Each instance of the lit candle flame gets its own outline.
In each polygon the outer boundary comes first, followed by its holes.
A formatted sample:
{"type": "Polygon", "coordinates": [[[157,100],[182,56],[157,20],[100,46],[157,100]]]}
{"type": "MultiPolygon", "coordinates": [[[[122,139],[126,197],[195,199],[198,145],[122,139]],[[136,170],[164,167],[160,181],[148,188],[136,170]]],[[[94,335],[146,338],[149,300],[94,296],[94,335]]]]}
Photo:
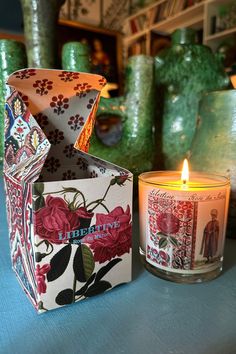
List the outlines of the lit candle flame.
{"type": "Polygon", "coordinates": [[[184,159],[183,167],[181,176],[182,184],[185,185],[186,185],[189,180],[189,170],[188,163],[187,159],[184,159]]]}

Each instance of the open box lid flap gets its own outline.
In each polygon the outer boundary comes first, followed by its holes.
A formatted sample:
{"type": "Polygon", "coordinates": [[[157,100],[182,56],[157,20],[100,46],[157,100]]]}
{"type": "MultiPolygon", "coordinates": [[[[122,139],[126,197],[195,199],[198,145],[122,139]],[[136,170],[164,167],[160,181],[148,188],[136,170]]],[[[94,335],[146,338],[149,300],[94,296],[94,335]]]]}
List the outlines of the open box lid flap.
{"type": "Polygon", "coordinates": [[[5,149],[4,172],[19,180],[35,181],[38,178],[50,149],[55,149],[55,153],[61,153],[55,142],[55,133],[60,140],[64,134],[77,149],[87,152],[89,147],[89,140],[92,132],[101,89],[106,84],[106,80],[101,76],[92,74],[46,69],[24,69],[15,72],[9,76],[7,83],[8,87],[6,98],[5,133],[5,149]],[[50,133],[46,136],[41,128],[47,125],[54,128],[53,134],[50,133]]]}

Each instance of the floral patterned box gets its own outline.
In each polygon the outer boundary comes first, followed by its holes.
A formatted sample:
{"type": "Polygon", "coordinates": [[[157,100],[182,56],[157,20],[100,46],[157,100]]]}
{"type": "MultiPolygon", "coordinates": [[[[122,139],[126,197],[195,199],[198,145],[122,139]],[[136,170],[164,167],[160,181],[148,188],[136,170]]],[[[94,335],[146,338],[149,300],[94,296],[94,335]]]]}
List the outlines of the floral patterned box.
{"type": "Polygon", "coordinates": [[[101,89],[105,83],[104,77],[96,75],[55,70],[33,69],[25,69],[14,73],[9,77],[6,104],[5,127],[5,150],[4,171],[12,264],[19,281],[24,290],[39,313],[105,292],[113,287],[131,280],[131,246],[132,174],[126,170],[87,154],[101,89]]]}

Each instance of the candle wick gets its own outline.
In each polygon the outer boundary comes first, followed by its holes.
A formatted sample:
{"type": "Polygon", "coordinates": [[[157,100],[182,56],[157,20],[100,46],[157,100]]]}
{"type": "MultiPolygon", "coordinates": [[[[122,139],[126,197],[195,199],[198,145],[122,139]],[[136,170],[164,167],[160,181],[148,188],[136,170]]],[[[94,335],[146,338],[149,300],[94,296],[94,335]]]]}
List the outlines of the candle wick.
{"type": "Polygon", "coordinates": [[[188,180],[184,179],[182,181],[182,189],[188,189],[187,181],[188,180]]]}

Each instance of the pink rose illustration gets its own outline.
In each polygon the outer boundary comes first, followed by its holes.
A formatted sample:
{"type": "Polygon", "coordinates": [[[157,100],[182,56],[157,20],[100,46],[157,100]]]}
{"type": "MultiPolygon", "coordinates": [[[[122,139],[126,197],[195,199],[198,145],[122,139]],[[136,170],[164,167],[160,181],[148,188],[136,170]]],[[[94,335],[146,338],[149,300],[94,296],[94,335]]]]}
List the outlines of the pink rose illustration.
{"type": "Polygon", "coordinates": [[[179,224],[179,219],[175,216],[173,214],[165,212],[167,213],[165,213],[160,214],[157,218],[157,222],[158,230],[159,230],[165,234],[167,235],[172,234],[176,234],[179,230],[180,225],[179,224]]]}
{"type": "Polygon", "coordinates": [[[46,293],[46,287],[45,278],[45,274],[47,274],[51,268],[50,264],[44,264],[41,268],[39,264],[37,264],[36,269],[36,273],[37,289],[39,294],[46,293]]]}
{"type": "Polygon", "coordinates": [[[132,230],[130,208],[128,205],[125,212],[122,207],[117,207],[107,214],[100,213],[96,214],[96,226],[98,225],[111,224],[115,222],[119,226],[116,228],[108,228],[107,230],[94,233],[87,236],[84,240],[85,242],[89,243],[91,248],[94,252],[94,260],[100,263],[108,261],[117,256],[121,256],[125,253],[129,253],[131,247],[132,241],[132,230]]]}
{"type": "Polygon", "coordinates": [[[83,206],[75,210],[70,210],[67,203],[63,199],[59,197],[53,197],[50,195],[48,195],[45,202],[45,206],[35,212],[35,230],[36,234],[42,238],[57,244],[62,243],[68,240],[59,240],[59,233],[65,234],[67,232],[75,230],[79,230],[80,227],[86,227],[90,225],[90,222],[94,214],[89,212],[83,206]]]}

